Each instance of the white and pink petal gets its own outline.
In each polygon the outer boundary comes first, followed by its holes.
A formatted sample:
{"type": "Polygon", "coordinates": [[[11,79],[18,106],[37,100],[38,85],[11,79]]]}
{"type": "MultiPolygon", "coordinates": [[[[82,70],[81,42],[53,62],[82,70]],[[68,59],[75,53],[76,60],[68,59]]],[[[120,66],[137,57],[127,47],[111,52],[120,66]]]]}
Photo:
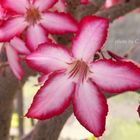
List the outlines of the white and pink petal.
{"type": "Polygon", "coordinates": [[[91,77],[92,79],[98,86],[99,87],[105,91],[111,93],[118,93],[130,90],[135,90],[140,89],[140,68],[139,68],[134,64],[131,62],[120,61],[104,60],[99,60],[91,65],[90,70],[92,71],[92,75],[91,77]]]}
{"type": "Polygon", "coordinates": [[[20,17],[17,17],[7,20],[5,24],[4,25],[0,27],[0,41],[8,41],[12,38],[17,35],[20,35],[25,28],[26,28],[27,24],[24,19],[25,18],[18,16],[20,17]]]}
{"type": "Polygon", "coordinates": [[[103,45],[105,42],[107,37],[107,33],[109,24],[108,19],[103,18],[94,16],[88,16],[84,18],[83,18],[80,23],[78,32],[77,32],[76,36],[73,40],[72,49],[73,54],[77,59],[81,59],[88,62],[89,61],[93,60],[93,57],[96,52],[103,47],[103,45]]]}
{"type": "Polygon", "coordinates": [[[39,25],[33,25],[35,26],[30,26],[28,27],[25,35],[26,35],[26,41],[27,45],[31,51],[35,51],[37,49],[38,45],[42,44],[43,43],[48,42],[48,33],[43,29],[44,28],[39,25]]]}
{"type": "Polygon", "coordinates": [[[28,56],[27,55],[26,61],[30,67],[36,70],[41,72],[46,73],[58,70],[65,69],[67,68],[69,62],[70,63],[71,63],[72,59],[67,50],[68,49],[65,49],[59,45],[47,43],[46,44],[40,45],[38,49],[34,52],[28,56]]]}
{"type": "Polygon", "coordinates": [[[5,9],[6,8],[8,10],[15,12],[17,12],[19,14],[23,14],[27,11],[26,10],[29,6],[29,0],[17,0],[19,1],[15,0],[3,0],[2,3],[5,9]]]}
{"type": "Polygon", "coordinates": [[[44,11],[49,9],[50,8],[54,5],[55,5],[55,3],[59,0],[34,0],[34,6],[39,8],[40,11],[44,11]]]}
{"type": "Polygon", "coordinates": [[[26,54],[26,55],[31,53],[29,49],[27,47],[24,41],[18,37],[14,37],[11,41],[10,39],[10,44],[18,53],[22,54],[26,54]]]}
{"type": "Polygon", "coordinates": [[[43,27],[51,33],[60,34],[62,34],[70,32],[76,32],[78,28],[77,23],[69,14],[62,13],[52,12],[46,12],[46,13],[42,15],[42,18],[41,23],[43,27]]]}
{"type": "Polygon", "coordinates": [[[91,81],[85,82],[84,80],[84,83],[80,83],[80,84],[76,86],[76,90],[74,95],[73,98],[73,105],[74,113],[76,117],[81,124],[82,125],[89,131],[95,135],[97,137],[101,136],[103,133],[105,129],[105,123],[108,110],[108,108],[106,100],[104,96],[91,81]]]}
{"type": "Polygon", "coordinates": [[[8,60],[8,62],[12,71],[16,77],[20,80],[22,80],[23,76],[24,76],[24,72],[20,64],[20,60],[18,54],[16,50],[10,46],[11,45],[7,43],[5,49],[6,47],[6,52],[8,60]]]}
{"type": "Polygon", "coordinates": [[[60,114],[61,113],[69,106],[72,96],[73,93],[75,88],[75,84],[69,79],[68,78],[63,72],[57,72],[59,73],[52,74],[49,78],[41,88],[35,96],[33,102],[26,115],[25,116],[29,118],[32,118],[42,120],[48,119],[55,116],[60,114]]]}

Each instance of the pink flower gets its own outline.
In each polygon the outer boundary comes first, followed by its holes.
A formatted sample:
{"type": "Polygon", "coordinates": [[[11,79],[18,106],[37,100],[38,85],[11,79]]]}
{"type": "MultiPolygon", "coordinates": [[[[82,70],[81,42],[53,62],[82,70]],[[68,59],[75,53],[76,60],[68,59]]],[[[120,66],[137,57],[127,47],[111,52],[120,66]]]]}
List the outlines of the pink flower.
{"type": "Polygon", "coordinates": [[[41,120],[48,119],[63,112],[69,105],[72,100],[74,113],[76,117],[83,126],[92,133],[96,136],[101,136],[105,129],[105,123],[106,117],[108,110],[107,102],[104,95],[100,91],[105,91],[111,93],[111,94],[119,92],[118,93],[129,90],[135,90],[140,88],[140,69],[131,62],[116,62],[111,60],[103,59],[98,60],[93,62],[93,57],[98,50],[102,48],[107,36],[108,24],[108,20],[103,18],[89,16],[82,19],[79,26],[79,30],[73,40],[72,47],[70,51],[59,45],[53,44],[46,44],[42,45],[33,53],[27,57],[27,63],[33,68],[48,75],[48,72],[52,72],[49,76],[45,83],[38,92],[35,96],[32,104],[26,115],[27,117],[32,118],[40,119],[41,120]]]}
{"type": "Polygon", "coordinates": [[[60,34],[70,32],[75,32],[77,29],[77,24],[75,20],[68,14],[63,13],[51,12],[47,10],[52,7],[58,0],[9,0],[3,0],[3,5],[13,16],[7,20],[5,24],[0,28],[0,41],[5,41],[9,40],[15,36],[21,34],[26,28],[26,34],[25,32],[27,44],[30,48],[31,52],[37,48],[37,45],[46,42],[47,38],[46,34],[51,33],[58,33],[60,34]]]}
{"type": "Polygon", "coordinates": [[[106,9],[107,8],[111,7],[122,2],[122,0],[106,0],[105,5],[106,9]]]}

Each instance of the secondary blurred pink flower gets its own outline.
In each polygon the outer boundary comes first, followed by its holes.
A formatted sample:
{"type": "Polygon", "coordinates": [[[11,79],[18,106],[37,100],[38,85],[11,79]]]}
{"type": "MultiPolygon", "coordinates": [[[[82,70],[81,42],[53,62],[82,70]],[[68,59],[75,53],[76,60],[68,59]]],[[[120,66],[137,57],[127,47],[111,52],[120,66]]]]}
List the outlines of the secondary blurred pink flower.
{"type": "MultiPolygon", "coordinates": [[[[109,8],[117,4],[119,4],[123,2],[125,2],[125,0],[106,0],[105,3],[105,8],[109,8]]],[[[140,9],[136,10],[134,10],[135,12],[140,13],[140,9]]]]}
{"type": "Polygon", "coordinates": [[[15,15],[11,17],[11,18],[7,20],[5,24],[0,29],[0,41],[6,41],[21,33],[26,29],[26,40],[28,45],[32,51],[36,49],[38,44],[40,44],[46,42],[47,38],[46,34],[51,33],[58,33],[60,34],[70,32],[75,32],[77,29],[77,24],[75,20],[68,14],[55,12],[49,12],[48,9],[52,7],[58,0],[32,0],[34,1],[28,0],[3,0],[3,6],[11,13],[15,15]]]}
{"type": "Polygon", "coordinates": [[[123,1],[121,0],[106,0],[105,3],[105,8],[108,8],[120,3],[121,2],[123,1]]]}
{"type": "Polygon", "coordinates": [[[53,72],[49,75],[48,79],[35,96],[32,104],[26,115],[27,117],[39,119],[41,120],[48,119],[63,112],[69,105],[72,100],[73,105],[74,113],[76,117],[82,125],[96,136],[101,136],[105,129],[105,122],[108,109],[107,103],[105,98],[101,91],[102,90],[112,93],[122,92],[128,90],[134,90],[140,88],[140,69],[136,67],[133,63],[129,62],[117,62],[110,60],[105,60],[103,59],[93,62],[93,56],[98,50],[102,48],[107,36],[108,24],[108,20],[103,18],[90,16],[82,19],[79,26],[79,30],[73,40],[71,52],[59,45],[53,44],[46,44],[42,45],[33,53],[27,57],[27,63],[33,68],[37,70],[46,74],[49,72],[53,72]]]}

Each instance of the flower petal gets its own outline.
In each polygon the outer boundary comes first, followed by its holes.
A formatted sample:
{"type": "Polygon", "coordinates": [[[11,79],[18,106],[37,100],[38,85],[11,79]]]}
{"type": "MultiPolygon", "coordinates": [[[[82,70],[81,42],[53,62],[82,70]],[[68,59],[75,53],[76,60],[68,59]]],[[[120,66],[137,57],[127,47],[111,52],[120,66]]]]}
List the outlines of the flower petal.
{"type": "Polygon", "coordinates": [[[105,91],[107,92],[114,93],[122,92],[130,90],[135,90],[140,89],[140,68],[139,68],[131,62],[114,61],[110,60],[100,60],[94,63],[93,63],[90,69],[92,72],[92,80],[101,88],[105,91]]]}
{"type": "Polygon", "coordinates": [[[3,2],[2,3],[5,8],[11,11],[12,11],[22,14],[26,12],[26,8],[30,7],[29,6],[29,0],[18,0],[18,3],[17,0],[3,0],[3,2]]]}
{"type": "Polygon", "coordinates": [[[16,49],[12,48],[9,44],[6,44],[6,48],[5,46],[6,50],[8,61],[9,64],[11,69],[16,77],[20,80],[21,80],[24,75],[24,73],[21,66],[19,62],[20,61],[19,58],[18,53],[14,50],[16,49]]]}
{"type": "Polygon", "coordinates": [[[42,0],[33,0],[35,1],[34,5],[40,9],[42,11],[48,10],[50,8],[59,0],[44,0],[46,1],[42,0]]]}
{"type": "Polygon", "coordinates": [[[34,69],[44,73],[46,73],[58,70],[65,69],[71,61],[71,58],[67,50],[63,48],[60,46],[54,44],[50,44],[46,43],[46,44],[39,46],[39,48],[33,53],[26,58],[28,65],[34,69]]]}
{"type": "Polygon", "coordinates": [[[0,27],[0,41],[3,42],[1,41],[5,42],[3,41],[8,41],[13,37],[19,34],[26,28],[27,24],[24,20],[24,18],[22,17],[17,17],[15,18],[9,19],[4,25],[0,27]]]}
{"type": "Polygon", "coordinates": [[[10,45],[17,51],[18,51],[18,53],[22,54],[26,54],[26,55],[31,53],[25,44],[23,40],[22,41],[19,37],[15,37],[10,41],[10,45]]]}
{"type": "Polygon", "coordinates": [[[75,87],[71,80],[67,78],[63,72],[59,72],[56,74],[52,74],[49,78],[49,80],[45,82],[44,86],[41,87],[41,88],[35,96],[32,104],[28,112],[25,116],[31,118],[35,118],[41,120],[48,119],[56,115],[58,115],[64,111],[69,105],[71,100],[72,94],[74,91],[74,87],[75,87]]]}
{"type": "Polygon", "coordinates": [[[45,30],[39,25],[35,25],[33,26],[28,27],[27,31],[26,32],[26,42],[30,50],[33,51],[39,46],[37,45],[44,43],[48,41],[47,35],[48,36],[47,32],[45,32],[45,30]]]}
{"type": "Polygon", "coordinates": [[[82,125],[88,130],[92,133],[97,137],[101,136],[103,133],[105,129],[105,121],[108,110],[108,106],[107,105],[106,100],[103,94],[101,94],[97,88],[90,82],[92,81],[88,81],[88,82],[81,83],[81,84],[77,86],[75,94],[73,98],[73,103],[74,113],[76,117],[81,124],[82,125]]]}
{"type": "Polygon", "coordinates": [[[108,26],[109,24],[107,19],[99,17],[93,16],[90,16],[83,18],[79,26],[79,30],[76,36],[73,41],[73,43],[72,50],[75,57],[79,59],[83,59],[85,61],[91,61],[89,60],[93,59],[93,55],[102,47],[106,39],[107,35],[108,26]]]}
{"type": "Polygon", "coordinates": [[[69,32],[73,32],[77,31],[77,22],[68,14],[62,13],[52,12],[54,13],[50,12],[48,12],[44,14],[43,13],[41,23],[43,27],[47,29],[50,33],[57,33],[61,34],[69,32]]]}

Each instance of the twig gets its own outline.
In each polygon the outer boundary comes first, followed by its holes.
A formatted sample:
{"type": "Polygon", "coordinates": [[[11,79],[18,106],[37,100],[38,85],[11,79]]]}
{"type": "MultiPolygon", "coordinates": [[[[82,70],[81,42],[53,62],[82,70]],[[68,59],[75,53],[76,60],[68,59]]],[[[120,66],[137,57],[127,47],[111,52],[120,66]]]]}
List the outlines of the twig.
{"type": "Polygon", "coordinates": [[[140,0],[130,0],[130,1],[126,3],[126,2],[121,3],[108,9],[107,9],[100,11],[97,13],[95,14],[98,16],[109,18],[110,22],[114,22],[113,21],[121,16],[123,16],[128,13],[139,7],[140,7],[140,0]]]}

